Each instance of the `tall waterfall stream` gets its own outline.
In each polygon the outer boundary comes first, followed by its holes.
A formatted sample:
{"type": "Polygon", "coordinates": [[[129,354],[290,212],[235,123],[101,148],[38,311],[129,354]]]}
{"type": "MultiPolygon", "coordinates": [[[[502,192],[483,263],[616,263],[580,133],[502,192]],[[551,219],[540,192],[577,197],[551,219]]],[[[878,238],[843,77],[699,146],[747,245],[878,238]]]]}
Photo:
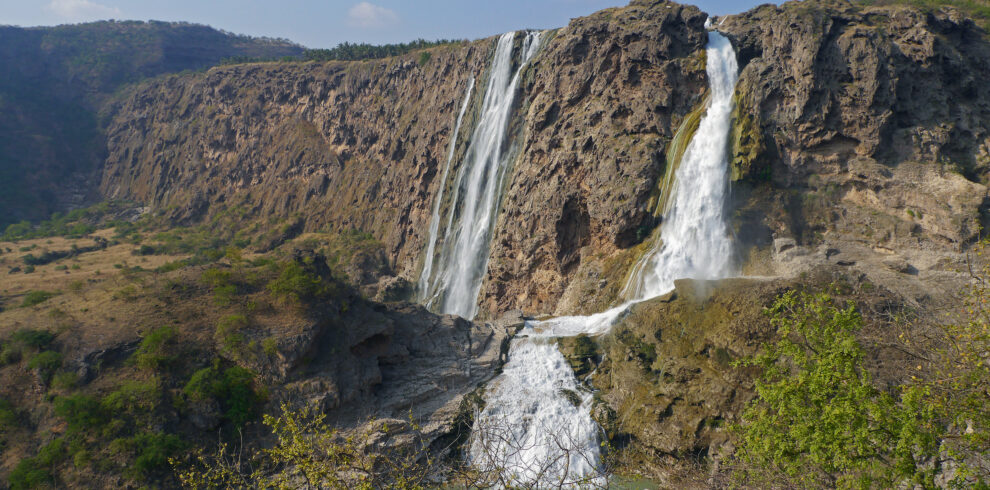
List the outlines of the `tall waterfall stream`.
{"type": "MultiPolygon", "coordinates": [[[[501,193],[511,165],[505,147],[505,139],[521,73],[538,50],[541,32],[533,31],[526,33],[521,52],[521,61],[513,73],[512,69],[515,32],[506,33],[499,38],[491,64],[479,119],[455,178],[442,248],[436,270],[432,270],[433,250],[428,250],[427,262],[432,268],[425,267],[420,282],[420,295],[431,309],[472,319],[477,314],[477,298],[488,263],[489,245],[500,203],[501,193]]],[[[439,194],[432,215],[429,244],[436,244],[439,219],[439,194]]]]}

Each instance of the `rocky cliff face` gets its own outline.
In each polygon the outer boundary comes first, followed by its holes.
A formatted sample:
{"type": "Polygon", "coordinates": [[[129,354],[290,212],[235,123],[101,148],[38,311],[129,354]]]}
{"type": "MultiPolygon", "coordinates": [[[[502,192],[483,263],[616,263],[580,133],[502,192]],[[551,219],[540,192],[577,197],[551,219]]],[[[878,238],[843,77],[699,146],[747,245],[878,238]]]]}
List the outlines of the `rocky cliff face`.
{"type": "Polygon", "coordinates": [[[121,86],[165,73],[200,69],[216,64],[229,57],[273,57],[299,55],[304,48],[285,41],[252,38],[223,32],[206,26],[183,23],[113,21],[39,28],[0,27],[0,62],[5,68],[0,77],[0,227],[24,219],[38,220],[47,218],[54,212],[77,208],[99,198],[98,187],[106,146],[99,114],[105,101],[121,86]]]}
{"type": "Polygon", "coordinates": [[[492,47],[490,39],[465,46],[449,46],[433,49],[429,60],[421,64],[415,55],[361,62],[260,64],[215,68],[204,75],[176,76],[142,86],[122,102],[108,132],[109,154],[101,188],[110,197],[137,199],[167,211],[179,223],[198,220],[236,204],[252,215],[281,220],[298,214],[305,220],[305,229],[357,229],[375,234],[385,245],[398,271],[412,278],[429,225],[430,207],[459,105],[471,76],[481,77],[492,47]]]}
{"type": "MultiPolygon", "coordinates": [[[[469,78],[484,79],[493,43],[491,39],[464,46],[437,48],[423,64],[416,55],[369,62],[314,64],[262,64],[213,69],[205,75],[174,77],[139,87],[119,105],[108,135],[109,155],[101,189],[107,196],[147,202],[180,221],[198,219],[233,205],[242,205],[259,216],[303,215],[307,228],[355,228],[374,233],[386,245],[397,272],[412,279],[420,267],[432,205],[455,118],[469,78]]],[[[642,239],[640,228],[653,226],[647,207],[663,169],[663,153],[677,123],[698,102],[703,91],[704,15],[694,7],[647,2],[601,12],[549,34],[536,61],[527,69],[514,124],[525,132],[524,140],[515,142],[519,156],[494,239],[489,278],[483,292],[483,315],[517,306],[550,312],[582,258],[581,248],[609,253],[642,239]]],[[[463,151],[483,94],[476,91],[455,156],[463,151]]]]}
{"type": "MultiPolygon", "coordinates": [[[[840,2],[803,2],[759,9],[718,20],[738,48],[741,67],[732,151],[737,236],[742,244],[741,259],[755,264],[753,272],[778,273],[751,260],[754,253],[768,253],[774,235],[807,245],[846,240],[882,250],[959,248],[974,238],[985,206],[990,103],[978,84],[989,74],[990,49],[975,24],[951,10],[926,13],[907,7],[862,7],[840,2]]],[[[108,157],[102,185],[105,195],[147,202],[180,222],[196,220],[233,206],[253,216],[300,217],[306,229],[361,229],[383,241],[396,273],[412,280],[421,266],[432,205],[455,118],[470,76],[483,81],[493,46],[491,39],[466,45],[435,48],[427,59],[414,55],[385,60],[348,63],[262,64],[217,68],[203,75],[178,76],[140,86],[118,104],[109,130],[108,157]]],[[[547,34],[540,53],[526,71],[513,124],[516,161],[493,238],[488,272],[480,298],[483,317],[513,308],[549,313],[590,312],[613,300],[640,242],[659,224],[652,216],[670,138],[684,116],[701,104],[705,89],[703,12],[667,2],[633,2],[629,7],[605,10],[547,34]]],[[[483,94],[475,93],[458,142],[454,163],[463,151],[483,94]]]]}
{"type": "Polygon", "coordinates": [[[534,62],[525,90],[530,102],[523,116],[528,126],[492,244],[488,275],[481,294],[481,310],[491,313],[516,308],[551,313],[578,270],[599,265],[598,257],[611,255],[642,240],[654,225],[650,204],[664,170],[666,148],[681,119],[699,103],[705,89],[703,49],[707,39],[703,27],[706,16],[696,8],[668,3],[634,2],[628,7],[603,11],[575,21],[555,33],[534,62]]]}
{"type": "MultiPolygon", "coordinates": [[[[765,247],[770,237],[799,246],[797,250],[776,255],[772,265],[750,260],[749,273],[790,274],[809,264],[808,253],[819,247],[829,252],[809,262],[829,260],[859,265],[876,277],[887,273],[881,263],[906,263],[918,282],[937,281],[949,274],[965,246],[976,239],[988,205],[988,136],[990,132],[990,94],[979,86],[990,73],[990,44],[973,22],[951,8],[925,12],[904,6],[864,7],[844,2],[802,2],[760,8],[717,21],[737,46],[742,68],[738,85],[732,155],[733,174],[736,181],[737,232],[743,247],[765,247]]],[[[924,299],[939,295],[922,287],[907,288],[894,277],[879,280],[911,298],[924,299]]],[[[753,258],[751,249],[742,251],[745,257],[753,258]]]]}

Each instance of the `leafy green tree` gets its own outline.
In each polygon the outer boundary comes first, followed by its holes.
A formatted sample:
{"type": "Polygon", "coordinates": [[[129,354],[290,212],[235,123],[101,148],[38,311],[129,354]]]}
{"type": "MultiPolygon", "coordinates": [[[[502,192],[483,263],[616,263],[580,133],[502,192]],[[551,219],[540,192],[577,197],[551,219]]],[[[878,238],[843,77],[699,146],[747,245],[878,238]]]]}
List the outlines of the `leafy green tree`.
{"type": "Polygon", "coordinates": [[[177,346],[177,330],[172,326],[162,326],[152,330],[144,336],[138,348],[132,357],[133,362],[138,366],[145,369],[158,370],[165,368],[176,360],[177,355],[173,352],[177,346]]]}
{"type": "MultiPolygon", "coordinates": [[[[987,241],[974,246],[970,268],[973,283],[963,296],[965,311],[962,317],[945,325],[937,325],[933,333],[937,346],[928,353],[932,367],[913,378],[913,384],[925,389],[928,395],[926,402],[943,415],[944,423],[949,429],[946,451],[957,463],[952,479],[953,484],[964,487],[990,488],[990,261],[987,256],[987,241]]],[[[924,339],[915,339],[916,343],[924,339]]]]}
{"type": "Polygon", "coordinates": [[[825,293],[811,294],[792,291],[779,297],[767,312],[780,337],[777,342],[766,345],[759,355],[741,360],[738,365],[758,367],[760,375],[755,384],[756,398],[744,411],[741,424],[735,428],[739,439],[740,476],[757,485],[785,485],[851,488],[891,487],[901,482],[910,481],[930,488],[933,484],[942,433],[935,408],[925,402],[929,393],[925,386],[905,386],[898,399],[875,386],[863,365],[864,352],[854,334],[862,327],[863,320],[853,304],[838,305],[825,293]]]}

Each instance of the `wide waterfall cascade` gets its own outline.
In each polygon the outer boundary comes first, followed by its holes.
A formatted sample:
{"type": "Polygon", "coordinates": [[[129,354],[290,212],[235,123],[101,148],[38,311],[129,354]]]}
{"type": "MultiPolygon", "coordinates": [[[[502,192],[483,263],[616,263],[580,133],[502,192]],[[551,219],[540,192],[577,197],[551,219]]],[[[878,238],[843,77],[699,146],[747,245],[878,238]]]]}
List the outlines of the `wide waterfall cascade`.
{"type": "MultiPolygon", "coordinates": [[[[728,191],[728,167],[727,154],[734,89],[738,73],[738,66],[731,43],[723,36],[712,30],[708,39],[706,68],[710,85],[707,109],[677,168],[671,203],[656,241],[634,268],[626,284],[626,302],[609,310],[589,316],[572,316],[529,322],[513,341],[504,371],[489,387],[486,406],[475,422],[475,432],[484,434],[486,425],[498,426],[500,420],[516,420],[511,436],[501,443],[503,452],[517,457],[507,471],[521,470],[523,477],[537,475],[527,470],[553,460],[573,463],[543,469],[543,477],[549,481],[577,481],[595,473],[598,462],[599,430],[590,417],[590,396],[580,396],[576,407],[572,400],[577,384],[570,366],[555,359],[562,357],[547,337],[603,334],[631,305],[669,292],[678,278],[718,279],[732,275],[732,240],[724,217],[725,201],[728,191]],[[571,443],[570,447],[561,446],[560,441],[571,443]]],[[[471,449],[472,461],[483,459],[475,440],[471,449]]]]}
{"type": "Polygon", "coordinates": [[[535,30],[527,33],[523,43],[519,65],[513,73],[513,48],[516,32],[505,33],[499,38],[491,64],[480,115],[457,173],[440,256],[432,280],[427,278],[421,295],[431,309],[472,319],[477,312],[477,299],[488,263],[489,245],[511,161],[505,150],[508,127],[520,77],[525,67],[538,51],[541,33],[535,30]]]}
{"type": "Polygon", "coordinates": [[[457,115],[444,168],[439,183],[439,189],[434,199],[428,238],[428,243],[424,261],[424,266],[418,284],[419,298],[421,302],[428,302],[429,282],[431,278],[436,243],[440,220],[440,211],[447,179],[455,151],[459,132],[464,115],[469,105],[475,82],[475,78],[471,76],[464,100],[457,115]]]}

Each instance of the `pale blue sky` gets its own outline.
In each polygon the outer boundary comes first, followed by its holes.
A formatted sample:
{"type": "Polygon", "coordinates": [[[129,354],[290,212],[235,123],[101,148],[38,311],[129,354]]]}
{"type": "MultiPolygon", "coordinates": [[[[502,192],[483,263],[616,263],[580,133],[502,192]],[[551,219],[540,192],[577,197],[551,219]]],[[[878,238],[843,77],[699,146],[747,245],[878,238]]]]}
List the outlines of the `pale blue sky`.
{"type": "MultiPolygon", "coordinates": [[[[343,41],[379,43],[401,42],[416,39],[459,38],[475,39],[522,28],[549,28],[564,26],[570,18],[582,16],[604,8],[626,4],[628,0],[365,0],[0,0],[0,25],[52,25],[112,18],[121,19],[184,21],[206,24],[229,31],[258,36],[283,37],[310,47],[331,47],[343,41]]],[[[705,11],[715,15],[741,12],[766,1],[744,0],[696,0],[695,4],[705,11]]]]}

